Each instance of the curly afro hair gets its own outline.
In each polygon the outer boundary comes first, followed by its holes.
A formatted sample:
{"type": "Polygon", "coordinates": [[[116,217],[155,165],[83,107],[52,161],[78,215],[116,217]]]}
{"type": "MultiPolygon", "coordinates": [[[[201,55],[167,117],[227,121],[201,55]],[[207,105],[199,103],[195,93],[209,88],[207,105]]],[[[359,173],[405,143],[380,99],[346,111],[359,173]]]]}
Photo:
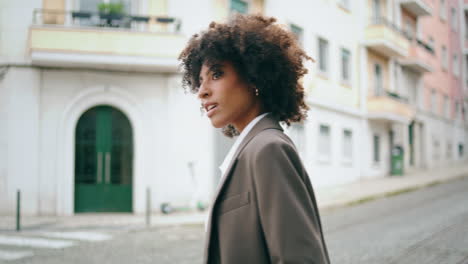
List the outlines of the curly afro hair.
{"type": "MultiPolygon", "coordinates": [[[[265,111],[270,112],[280,121],[288,126],[293,122],[301,122],[306,119],[308,107],[304,101],[304,88],[300,80],[307,72],[302,60],[311,59],[303,50],[294,34],[275,23],[277,19],[258,15],[246,15],[236,14],[230,18],[227,23],[221,23],[211,22],[208,29],[192,36],[179,57],[183,74],[183,88],[193,93],[197,93],[200,85],[199,76],[203,63],[208,66],[225,61],[231,62],[240,76],[251,86],[258,89],[260,100],[265,111]]],[[[238,134],[233,125],[223,128],[223,133],[230,137],[238,134]]]]}

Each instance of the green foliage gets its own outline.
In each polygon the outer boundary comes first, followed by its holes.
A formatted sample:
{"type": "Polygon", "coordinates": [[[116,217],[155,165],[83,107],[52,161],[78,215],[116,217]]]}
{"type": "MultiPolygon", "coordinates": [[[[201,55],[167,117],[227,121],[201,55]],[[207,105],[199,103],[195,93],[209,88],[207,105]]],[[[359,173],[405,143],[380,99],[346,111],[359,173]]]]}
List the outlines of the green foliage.
{"type": "Polygon", "coordinates": [[[123,3],[99,3],[98,5],[98,9],[100,13],[111,14],[123,14],[124,12],[124,7],[123,3]]]}

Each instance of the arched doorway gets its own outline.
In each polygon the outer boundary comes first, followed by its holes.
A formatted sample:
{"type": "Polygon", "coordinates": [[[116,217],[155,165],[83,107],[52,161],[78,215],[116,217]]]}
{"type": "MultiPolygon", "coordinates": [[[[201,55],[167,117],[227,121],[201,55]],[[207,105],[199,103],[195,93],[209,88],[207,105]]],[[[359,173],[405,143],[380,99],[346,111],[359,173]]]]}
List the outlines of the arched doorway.
{"type": "Polygon", "coordinates": [[[132,183],[133,161],[133,138],[131,125],[127,117],[120,111],[110,106],[97,106],[86,111],[78,121],[75,133],[75,177],[74,212],[132,212],[132,183]]]}

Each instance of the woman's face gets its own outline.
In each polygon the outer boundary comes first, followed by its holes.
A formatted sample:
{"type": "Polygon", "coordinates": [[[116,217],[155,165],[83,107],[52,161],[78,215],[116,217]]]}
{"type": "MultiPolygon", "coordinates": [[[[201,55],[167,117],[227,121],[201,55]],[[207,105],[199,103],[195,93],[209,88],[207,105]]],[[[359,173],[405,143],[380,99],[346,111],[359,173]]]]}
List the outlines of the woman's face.
{"type": "Polygon", "coordinates": [[[203,63],[200,75],[200,87],[197,95],[201,102],[213,126],[219,128],[232,124],[237,130],[241,132],[249,122],[261,113],[260,102],[254,91],[241,77],[236,71],[231,62],[223,62],[209,66],[203,63]]]}

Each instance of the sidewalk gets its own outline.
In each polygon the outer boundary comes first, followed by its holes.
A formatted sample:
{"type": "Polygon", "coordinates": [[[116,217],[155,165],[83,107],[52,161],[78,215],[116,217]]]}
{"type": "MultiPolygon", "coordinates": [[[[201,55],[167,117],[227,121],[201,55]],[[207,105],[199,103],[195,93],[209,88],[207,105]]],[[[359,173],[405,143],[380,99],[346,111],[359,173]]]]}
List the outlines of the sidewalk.
{"type": "MultiPolygon", "coordinates": [[[[349,184],[315,189],[318,205],[321,210],[325,210],[355,204],[421,188],[464,177],[468,177],[468,164],[459,164],[450,167],[420,171],[409,173],[403,176],[390,176],[382,178],[370,179],[365,179],[349,184]]],[[[145,215],[139,215],[120,213],[109,213],[103,214],[92,213],[88,214],[78,214],[74,216],[56,217],[43,217],[39,216],[29,217],[24,217],[21,219],[23,231],[46,230],[87,230],[92,229],[122,231],[135,230],[146,228],[146,222],[145,215]]],[[[204,224],[207,214],[206,210],[205,212],[195,212],[173,213],[169,215],[155,214],[151,216],[151,227],[175,226],[180,225],[197,225],[204,224]]],[[[0,233],[5,232],[13,232],[15,229],[15,216],[0,216],[0,233]]]]}
{"type": "Polygon", "coordinates": [[[318,202],[319,208],[324,209],[328,209],[355,204],[401,193],[453,180],[464,177],[468,177],[468,164],[459,163],[448,167],[426,170],[421,170],[405,174],[404,176],[390,176],[377,178],[365,179],[349,184],[329,187],[315,189],[318,202]]]}

